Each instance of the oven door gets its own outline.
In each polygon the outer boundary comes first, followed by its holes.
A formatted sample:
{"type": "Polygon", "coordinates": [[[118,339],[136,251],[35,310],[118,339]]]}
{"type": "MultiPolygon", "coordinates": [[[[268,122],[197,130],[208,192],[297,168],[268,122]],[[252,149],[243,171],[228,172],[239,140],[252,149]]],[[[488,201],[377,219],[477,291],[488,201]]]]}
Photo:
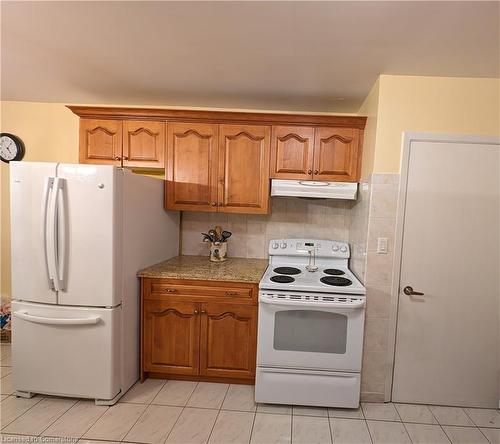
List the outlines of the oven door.
{"type": "Polygon", "coordinates": [[[363,338],[365,297],[355,296],[338,296],[334,297],[307,295],[288,296],[261,292],[259,300],[258,350],[257,363],[259,367],[293,368],[357,372],[361,370],[363,338]]]}

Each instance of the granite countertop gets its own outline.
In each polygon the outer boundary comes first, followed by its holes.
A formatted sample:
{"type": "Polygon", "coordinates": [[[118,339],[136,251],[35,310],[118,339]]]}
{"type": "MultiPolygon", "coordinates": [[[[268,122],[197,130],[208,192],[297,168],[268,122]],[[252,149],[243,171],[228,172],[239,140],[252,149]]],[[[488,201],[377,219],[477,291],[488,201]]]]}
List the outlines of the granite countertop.
{"type": "Polygon", "coordinates": [[[268,259],[230,258],[224,262],[210,262],[208,256],[177,256],[170,259],[151,266],[142,270],[137,273],[138,277],[157,278],[184,279],[218,281],[224,281],[254,283],[258,284],[268,265],[268,259]]]}

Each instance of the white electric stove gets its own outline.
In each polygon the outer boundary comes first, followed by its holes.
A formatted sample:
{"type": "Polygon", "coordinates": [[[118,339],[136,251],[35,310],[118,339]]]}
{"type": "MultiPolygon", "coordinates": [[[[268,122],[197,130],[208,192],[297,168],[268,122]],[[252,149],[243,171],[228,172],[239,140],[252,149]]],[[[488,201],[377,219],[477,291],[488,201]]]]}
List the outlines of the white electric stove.
{"type": "Polygon", "coordinates": [[[256,392],[256,402],[352,408],[359,407],[360,378],[363,342],[365,288],[348,268],[350,252],[348,243],[328,240],[294,239],[271,240],[269,247],[269,265],[260,283],[256,392]]]}

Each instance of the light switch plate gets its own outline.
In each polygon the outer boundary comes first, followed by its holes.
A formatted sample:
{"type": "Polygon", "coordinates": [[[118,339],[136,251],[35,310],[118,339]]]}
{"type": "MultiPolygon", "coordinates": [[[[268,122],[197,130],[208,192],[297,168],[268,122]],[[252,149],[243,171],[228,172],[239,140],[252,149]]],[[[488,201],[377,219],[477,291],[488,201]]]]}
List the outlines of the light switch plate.
{"type": "Polygon", "coordinates": [[[387,254],[388,252],[388,240],[389,239],[380,237],[378,238],[377,239],[377,253],[380,254],[387,254]]]}

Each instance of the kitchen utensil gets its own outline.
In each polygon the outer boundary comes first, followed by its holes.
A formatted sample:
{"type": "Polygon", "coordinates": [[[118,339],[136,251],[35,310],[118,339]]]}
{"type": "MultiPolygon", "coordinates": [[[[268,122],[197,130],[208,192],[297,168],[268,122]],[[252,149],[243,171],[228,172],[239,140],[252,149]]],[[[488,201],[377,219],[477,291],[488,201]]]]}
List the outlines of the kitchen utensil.
{"type": "Polygon", "coordinates": [[[208,233],[209,235],[210,237],[211,235],[212,241],[213,241],[217,240],[216,233],[217,232],[213,229],[211,229],[211,231],[210,229],[208,233]]]}
{"type": "Polygon", "coordinates": [[[222,231],[221,235],[222,237],[222,241],[225,242],[230,236],[231,238],[232,233],[227,231],[222,231]]]}
{"type": "Polygon", "coordinates": [[[215,240],[217,241],[221,241],[222,239],[222,227],[220,226],[216,226],[215,229],[216,236],[215,240]]]}
{"type": "Polygon", "coordinates": [[[204,237],[203,241],[205,241],[205,239],[209,239],[207,240],[212,242],[214,241],[213,237],[209,234],[205,233],[201,233],[204,237]]]}

